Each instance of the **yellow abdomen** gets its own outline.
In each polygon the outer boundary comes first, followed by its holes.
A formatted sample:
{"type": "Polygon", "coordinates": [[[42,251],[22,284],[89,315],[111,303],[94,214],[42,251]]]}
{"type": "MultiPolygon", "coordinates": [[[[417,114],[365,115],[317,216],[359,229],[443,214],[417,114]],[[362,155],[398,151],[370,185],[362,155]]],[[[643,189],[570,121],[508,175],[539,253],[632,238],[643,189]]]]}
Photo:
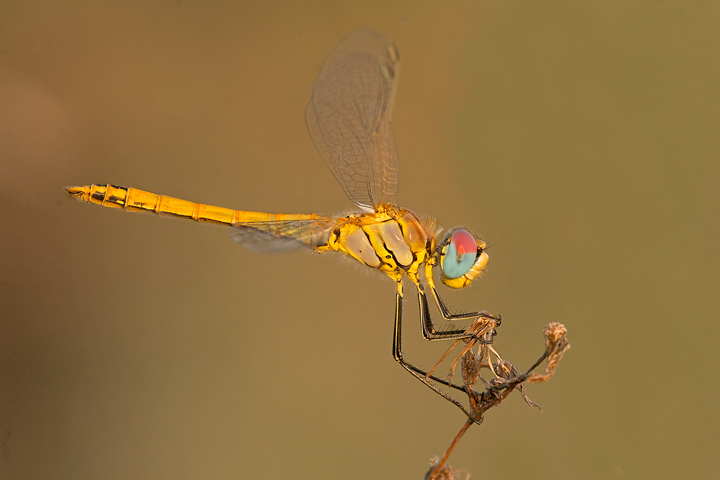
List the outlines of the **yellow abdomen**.
{"type": "Polygon", "coordinates": [[[75,187],[66,187],[65,190],[80,201],[91,203],[113,208],[119,208],[133,212],[141,211],[170,216],[189,219],[204,223],[210,223],[231,226],[237,223],[263,221],[278,221],[320,219],[320,215],[312,214],[276,214],[235,210],[197,203],[126,187],[111,185],[91,185],[75,187]]]}

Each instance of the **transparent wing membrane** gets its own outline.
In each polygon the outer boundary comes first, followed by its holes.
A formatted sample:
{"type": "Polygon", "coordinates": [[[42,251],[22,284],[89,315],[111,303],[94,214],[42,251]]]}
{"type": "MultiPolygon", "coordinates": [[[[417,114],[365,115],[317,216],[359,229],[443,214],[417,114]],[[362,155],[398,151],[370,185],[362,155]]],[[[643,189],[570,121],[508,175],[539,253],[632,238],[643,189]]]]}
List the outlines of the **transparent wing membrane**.
{"type": "Polygon", "coordinates": [[[395,46],[379,34],[366,30],[359,30],[346,37],[328,56],[314,84],[311,99],[306,111],[306,121],[309,132],[318,151],[350,199],[364,211],[372,212],[381,204],[394,205],[399,183],[399,166],[390,118],[395,88],[399,71],[399,55],[395,46]]]}
{"type": "Polygon", "coordinates": [[[338,222],[334,219],[320,218],[318,219],[275,221],[247,222],[235,223],[230,234],[233,240],[249,250],[257,252],[264,252],[268,253],[288,251],[303,248],[317,248],[327,244],[330,235],[338,222]]]}

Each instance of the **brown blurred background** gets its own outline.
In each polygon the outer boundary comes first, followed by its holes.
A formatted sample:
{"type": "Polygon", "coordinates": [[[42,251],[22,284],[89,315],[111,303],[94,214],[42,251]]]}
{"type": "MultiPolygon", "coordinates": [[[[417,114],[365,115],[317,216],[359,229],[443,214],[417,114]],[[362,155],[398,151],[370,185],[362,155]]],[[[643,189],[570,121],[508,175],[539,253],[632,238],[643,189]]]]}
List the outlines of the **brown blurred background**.
{"type": "MultiPolygon", "coordinates": [[[[235,246],[224,229],[82,205],[65,196],[63,185],[114,183],[216,205],[260,211],[338,213],[351,206],[317,154],[304,127],[304,109],[321,62],[342,37],[359,26],[376,29],[398,44],[403,63],[393,119],[402,167],[399,204],[437,218],[443,226],[467,225],[491,244],[489,272],[468,291],[442,293],[453,307],[486,309],[504,316],[496,347],[520,368],[529,365],[542,351],[542,327],[552,320],[566,323],[572,347],[551,382],[527,388],[544,413],[528,408],[517,394],[466,435],[449,462],[479,478],[720,478],[720,418],[715,383],[720,283],[720,95],[720,4],[698,1],[398,2],[52,2],[3,0],[0,11],[0,479],[421,478],[432,455],[441,455],[465,419],[460,412],[403,371],[390,357],[395,287],[387,280],[334,259],[299,253],[265,257],[235,246]]],[[[414,303],[407,302],[406,357],[430,366],[443,350],[421,341],[414,303]]]]}

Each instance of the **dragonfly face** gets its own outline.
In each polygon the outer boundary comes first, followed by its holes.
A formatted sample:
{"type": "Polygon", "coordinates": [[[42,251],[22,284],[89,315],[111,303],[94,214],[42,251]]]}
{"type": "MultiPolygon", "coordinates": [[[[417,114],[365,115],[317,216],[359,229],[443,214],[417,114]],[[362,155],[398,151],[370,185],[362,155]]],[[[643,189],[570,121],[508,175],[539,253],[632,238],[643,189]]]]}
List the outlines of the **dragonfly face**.
{"type": "Polygon", "coordinates": [[[440,263],[442,271],[442,281],[446,286],[457,289],[464,288],[481,275],[485,269],[489,259],[489,255],[485,252],[486,244],[482,240],[478,239],[466,230],[461,228],[456,228],[447,233],[440,247],[440,263]]]}
{"type": "Polygon", "coordinates": [[[397,48],[382,35],[366,30],[360,30],[350,34],[332,51],[323,65],[313,87],[311,99],[306,110],[306,120],[309,133],[319,153],[346,194],[362,212],[334,219],[315,214],[277,214],[243,211],[205,205],[116,185],[92,185],[65,188],[67,192],[81,201],[132,211],[143,211],[230,226],[232,239],[252,251],[275,252],[298,248],[310,248],[318,252],[340,252],[371,268],[381,271],[397,282],[393,355],[403,367],[435,391],[467,412],[460,404],[437,389],[428,380],[442,381],[405,361],[401,349],[401,328],[403,289],[402,278],[409,278],[417,289],[424,338],[431,340],[456,339],[492,335],[492,327],[499,324],[499,319],[483,311],[456,315],[449,312],[435,288],[432,269],[439,265],[442,271],[442,283],[454,289],[464,288],[481,275],[488,262],[485,243],[464,229],[452,229],[441,241],[435,238],[439,231],[434,220],[423,220],[411,211],[395,205],[400,173],[390,116],[400,64],[397,48]],[[436,330],[430,318],[426,286],[445,320],[472,320],[484,317],[495,321],[486,332],[468,333],[466,329],[436,330]],[[425,268],[423,281],[420,275],[421,268],[425,268]]]}

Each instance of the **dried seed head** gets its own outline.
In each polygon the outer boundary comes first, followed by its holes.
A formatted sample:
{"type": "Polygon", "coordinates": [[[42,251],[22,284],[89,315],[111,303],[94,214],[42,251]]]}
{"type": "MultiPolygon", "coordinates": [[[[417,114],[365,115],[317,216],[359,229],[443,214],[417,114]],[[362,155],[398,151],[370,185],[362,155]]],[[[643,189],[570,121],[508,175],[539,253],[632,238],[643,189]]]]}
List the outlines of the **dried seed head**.
{"type": "Polygon", "coordinates": [[[557,348],[558,343],[562,341],[566,337],[567,333],[567,329],[563,324],[556,322],[551,322],[546,326],[544,331],[546,340],[546,353],[551,355],[551,352],[557,348]]]}
{"type": "Polygon", "coordinates": [[[480,372],[479,363],[476,357],[472,351],[467,351],[462,358],[462,362],[461,366],[463,381],[466,386],[473,386],[477,382],[480,372]]]}

